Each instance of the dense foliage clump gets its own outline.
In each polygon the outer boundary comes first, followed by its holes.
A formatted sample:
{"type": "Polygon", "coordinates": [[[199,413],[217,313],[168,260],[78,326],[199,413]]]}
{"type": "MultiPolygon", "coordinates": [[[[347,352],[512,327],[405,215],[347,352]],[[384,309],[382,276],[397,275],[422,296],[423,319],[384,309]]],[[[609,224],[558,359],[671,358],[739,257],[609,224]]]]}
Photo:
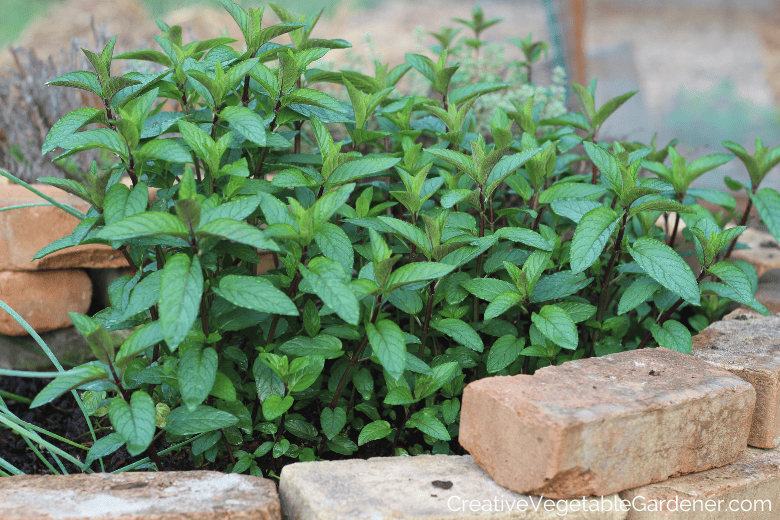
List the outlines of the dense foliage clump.
{"type": "MultiPolygon", "coordinates": [[[[84,469],[124,445],[132,456],[146,454],[155,462],[160,437],[189,452],[195,463],[230,459],[229,471],[273,475],[287,461],[354,456],[455,452],[462,388],[472,380],[492,375],[530,374],[540,367],[573,359],[659,345],[684,352],[691,350],[691,333],[720,318],[730,300],[766,313],[755,297],[757,274],[748,263],[727,260],[745,223],[726,229],[735,216],[735,198],[721,191],[690,188],[694,179],[734,158],[720,153],[688,162],[670,145],[598,141],[599,128],[634,92],[595,107],[595,84],[573,86],[581,111],[567,114],[550,103],[561,94],[531,86],[518,99],[495,96],[519,86],[503,81],[502,71],[519,70],[527,82],[545,46],[528,38],[516,41],[526,58],[491,75],[462,72],[450,55],[481,49],[480,33],[491,24],[478,8],[467,24],[475,36],[455,43],[452,31],[439,33],[438,58],[412,53],[395,69],[376,62],[374,74],[316,69],[310,65],[348,42],[312,38],[317,17],[300,19],[272,5],[282,23],[262,28],[263,12],[220,0],[244,33],[241,51],[229,37],[183,44],[181,28],[160,23],[159,50],[140,50],[113,56],[114,39],[98,54],[84,50],[94,70],[67,73],[48,84],[87,90],[102,99],[104,108],[79,108],[58,121],[49,133],[42,151],[61,149],[60,159],[93,148],[109,151],[117,160],[107,167],[94,166],[78,180],[41,179],[85,199],[92,207],[86,215],[65,206],[82,220],[72,234],[41,250],[36,257],[79,244],[106,243],[121,251],[136,270],[110,285],[111,306],[91,317],[73,313],[73,322],[90,343],[97,360],[60,374],[31,403],[38,407],[75,388],[86,415],[109,430],[90,447],[84,469]],[[143,60],[162,66],[162,72],[110,75],[112,59],[143,60]],[[425,80],[424,91],[400,95],[395,86],[409,73],[425,80]],[[116,350],[110,332],[135,330],[116,350]],[[674,224],[669,234],[655,224],[663,214],[674,224]],[[723,208],[714,215],[699,203],[704,201],[723,208]],[[326,87],[345,92],[343,100],[325,93],[326,87]],[[274,266],[266,271],[258,267],[269,254],[274,266]],[[688,263],[674,248],[689,245],[688,263]],[[287,33],[290,46],[272,41],[287,33]]],[[[768,150],[758,141],[754,157],[734,142],[723,144],[747,166],[752,182],[745,187],[767,227],[780,237],[780,194],[757,186],[780,157],[780,147],[768,150]]]]}

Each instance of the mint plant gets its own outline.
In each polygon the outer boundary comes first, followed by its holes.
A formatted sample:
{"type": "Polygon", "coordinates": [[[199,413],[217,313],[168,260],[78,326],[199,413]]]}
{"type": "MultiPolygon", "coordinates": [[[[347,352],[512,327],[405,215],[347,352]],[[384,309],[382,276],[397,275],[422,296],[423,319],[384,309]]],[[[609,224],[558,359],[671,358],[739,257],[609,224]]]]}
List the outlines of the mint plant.
{"type": "MultiPolygon", "coordinates": [[[[407,63],[392,69],[378,63],[373,75],[311,69],[312,63],[348,43],[312,37],[317,17],[299,18],[273,5],[283,23],[263,27],[263,9],[246,11],[229,0],[220,0],[244,34],[237,51],[228,37],[183,44],[181,28],[160,23],[159,50],[145,49],[113,56],[114,38],[100,53],[84,51],[95,70],[67,73],[49,84],[86,90],[102,99],[103,109],[83,108],[64,116],[52,128],[43,147],[62,150],[60,158],[91,149],[108,150],[117,160],[105,169],[94,164],[80,181],[42,178],[92,204],[73,233],[38,252],[36,258],[77,244],[107,244],[121,251],[136,271],[110,284],[111,306],[91,316],[72,314],[73,323],[87,339],[96,360],[60,374],[31,403],[40,407],[68,390],[79,389],[91,421],[110,431],[90,447],[83,468],[123,446],[140,459],[124,470],[153,462],[159,470],[161,439],[188,450],[194,465],[229,459],[229,471],[274,476],[285,462],[354,456],[456,452],[461,393],[468,382],[491,375],[529,374],[548,364],[656,345],[690,353],[691,332],[718,318],[729,300],[767,313],[755,297],[757,274],[747,262],[728,262],[726,252],[745,225],[725,229],[726,221],[698,204],[699,197],[733,211],[732,198],[689,188],[692,180],[731,158],[718,153],[688,164],[672,147],[597,141],[597,129],[632,93],[594,108],[593,88],[574,85],[583,111],[546,118],[534,96],[508,112],[497,106],[487,120],[477,121],[473,107],[480,98],[510,85],[478,82],[452,87],[460,68],[447,53],[453,34],[442,33],[439,56],[407,55],[407,63]],[[694,272],[656,222],[664,212],[675,212],[688,224],[682,240],[694,245],[700,267],[694,272]],[[165,67],[162,72],[111,76],[111,61],[118,59],[145,60],[165,67]],[[407,72],[424,78],[428,90],[411,95],[398,94],[396,84],[407,72]],[[344,85],[349,103],[324,93],[323,85],[344,85]],[[134,331],[116,350],[109,333],[124,328],[134,331]],[[261,253],[274,255],[274,269],[259,270],[261,253]],[[293,42],[285,46],[272,40],[284,34],[293,42]]],[[[752,194],[765,222],[778,235],[773,189],[752,194]]],[[[759,175],[777,162],[774,153],[758,149],[756,158],[739,155],[759,175]]],[[[490,22],[474,20],[475,37],[490,22]]],[[[528,62],[539,54],[528,38],[528,62]]]]}

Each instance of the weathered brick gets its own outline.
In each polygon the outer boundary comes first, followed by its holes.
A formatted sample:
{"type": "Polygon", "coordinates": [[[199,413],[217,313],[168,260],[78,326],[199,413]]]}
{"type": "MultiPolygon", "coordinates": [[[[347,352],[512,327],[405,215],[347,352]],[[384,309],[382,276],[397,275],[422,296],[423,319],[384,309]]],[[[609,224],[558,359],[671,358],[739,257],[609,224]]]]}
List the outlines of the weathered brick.
{"type": "Polygon", "coordinates": [[[759,279],[755,298],[766,307],[770,313],[775,314],[780,312],[780,269],[773,269],[764,273],[759,279]]]}
{"type": "Polygon", "coordinates": [[[551,519],[596,519],[623,520],[628,510],[621,507],[617,494],[594,500],[552,500],[541,497],[520,495],[498,485],[467,456],[441,455],[421,455],[413,457],[394,457],[299,463],[288,465],[282,469],[279,491],[283,517],[290,520],[335,520],[392,519],[461,520],[489,518],[496,520],[551,519]]]}
{"type": "MultiPolygon", "coordinates": [[[[0,271],[0,298],[33,327],[37,333],[64,328],[72,325],[68,312],[86,313],[90,305],[92,292],[92,285],[88,276],[83,270],[62,270],[58,271],[0,271]]],[[[24,328],[20,325],[6,312],[0,310],[0,333],[12,336],[22,336],[27,334],[24,328]]]]}
{"type": "Polygon", "coordinates": [[[137,520],[280,520],[281,516],[276,487],[273,481],[245,475],[227,474],[212,471],[174,472],[132,472],[116,474],[82,474],[43,476],[16,476],[0,478],[0,519],[9,520],[56,518],[62,520],[106,520],[110,519],[137,520]]]}
{"type": "Polygon", "coordinates": [[[780,441],[780,316],[765,317],[753,311],[739,309],[726,316],[723,320],[713,323],[694,337],[692,354],[697,358],[728,371],[750,383],[756,389],[756,403],[748,443],[749,445],[764,448],[774,448],[780,441]]]}
{"type": "MultiPolygon", "coordinates": [[[[45,246],[58,239],[71,234],[79,220],[60,209],[52,206],[38,206],[0,212],[0,270],[14,271],[23,270],[45,270],[79,268],[113,268],[129,266],[127,262],[119,251],[114,250],[108,246],[96,244],[86,245],[63,249],[38,260],[33,260],[34,255],[45,246]]],[[[47,202],[21,186],[14,184],[0,186],[0,207],[47,202]]],[[[44,185],[34,185],[36,189],[60,202],[66,203],[84,212],[90,207],[86,202],[55,187],[44,185]]]]}
{"type": "Polygon", "coordinates": [[[744,249],[734,250],[732,254],[732,259],[746,260],[755,267],[759,277],[763,274],[770,270],[780,268],[780,243],[770,234],[751,228],[749,228],[742,233],[739,238],[739,243],[749,246],[751,249],[744,249]]]}
{"type": "Polygon", "coordinates": [[[725,466],[679,477],[622,492],[620,496],[631,504],[627,520],[716,520],[727,518],[756,520],[767,519],[777,519],[780,514],[780,453],[776,450],[763,450],[748,448],[732,463],[725,466]]]}
{"type": "Polygon", "coordinates": [[[687,355],[662,348],[655,348],[573,361],[539,370],[534,375],[492,377],[470,383],[464,390],[459,441],[498,484],[518,492],[560,498],[609,494],[679,475],[729,464],[745,448],[755,401],[755,391],[751,385],[727,372],[687,355]]]}

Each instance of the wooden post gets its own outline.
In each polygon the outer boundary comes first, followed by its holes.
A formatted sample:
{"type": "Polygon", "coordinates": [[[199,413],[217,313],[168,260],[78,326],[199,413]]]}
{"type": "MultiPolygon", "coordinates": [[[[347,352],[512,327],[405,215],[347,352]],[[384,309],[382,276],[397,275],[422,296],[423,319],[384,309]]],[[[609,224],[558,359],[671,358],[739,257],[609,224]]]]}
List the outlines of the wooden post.
{"type": "Polygon", "coordinates": [[[569,20],[566,40],[568,49],[570,73],[570,81],[585,85],[588,83],[586,73],[584,53],[585,4],[585,0],[568,0],[569,4],[569,20]]]}

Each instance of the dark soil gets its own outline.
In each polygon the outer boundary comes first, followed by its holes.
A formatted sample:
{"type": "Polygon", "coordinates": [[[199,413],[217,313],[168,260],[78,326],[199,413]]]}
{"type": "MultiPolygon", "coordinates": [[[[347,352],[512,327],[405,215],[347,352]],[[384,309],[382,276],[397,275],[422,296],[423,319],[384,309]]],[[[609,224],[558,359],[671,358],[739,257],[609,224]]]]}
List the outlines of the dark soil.
{"type": "MultiPolygon", "coordinates": [[[[83,450],[42,435],[45,439],[80,460],[84,460],[92,441],[83,415],[71,394],[68,393],[50,403],[30,410],[29,405],[5,399],[6,404],[11,412],[22,420],[43,428],[50,432],[84,445],[83,450]]],[[[20,435],[0,425],[0,457],[28,475],[51,474],[51,470],[39,459],[20,435]]],[[[45,379],[34,379],[14,377],[0,377],[0,389],[24,397],[32,399],[50,381],[45,379]]],[[[187,454],[182,451],[178,453],[172,452],[160,458],[164,471],[182,471],[198,469],[225,471],[228,461],[217,460],[215,464],[207,463],[199,467],[195,467],[187,454]]],[[[145,454],[132,458],[123,447],[103,459],[105,472],[111,472],[142,459],[145,454]]],[[[80,473],[80,468],[60,457],[68,473],[80,473]]],[[[93,428],[98,429],[102,422],[108,423],[108,417],[97,419],[93,417],[93,428]]],[[[158,441],[156,447],[159,452],[167,447],[169,443],[158,441]]],[[[53,466],[59,469],[51,456],[44,450],[42,452],[53,466]]],[[[155,471],[154,467],[136,468],[134,471],[155,471]]],[[[92,463],[92,470],[100,471],[99,463],[92,463]]],[[[96,434],[98,438],[110,432],[106,430],[96,434]]]]}

